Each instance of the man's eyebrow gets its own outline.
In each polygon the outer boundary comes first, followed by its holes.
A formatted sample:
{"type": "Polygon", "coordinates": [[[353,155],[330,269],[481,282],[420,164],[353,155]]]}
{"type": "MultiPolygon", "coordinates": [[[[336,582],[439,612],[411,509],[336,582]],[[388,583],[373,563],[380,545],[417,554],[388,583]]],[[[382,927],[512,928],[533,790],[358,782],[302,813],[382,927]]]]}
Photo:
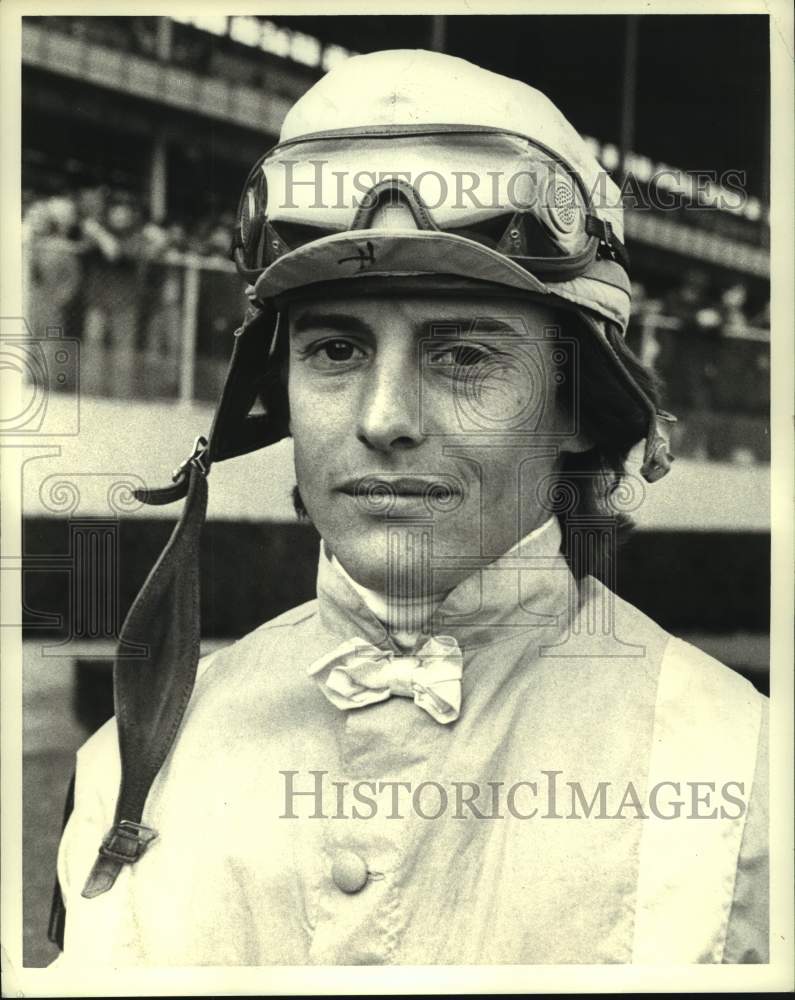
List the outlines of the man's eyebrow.
{"type": "Polygon", "coordinates": [[[336,313],[324,313],[308,311],[299,314],[292,325],[293,333],[301,333],[310,330],[322,329],[340,333],[354,333],[365,335],[372,333],[371,327],[355,315],[336,313]]]}
{"type": "Polygon", "coordinates": [[[525,323],[518,318],[514,322],[486,317],[481,318],[469,316],[465,318],[435,319],[422,324],[422,332],[426,334],[446,334],[457,333],[464,334],[471,333],[478,334],[501,333],[522,334],[526,332],[525,323]]]}
{"type": "MultiPolygon", "coordinates": [[[[517,335],[525,332],[524,322],[520,319],[514,321],[485,317],[437,318],[419,321],[416,325],[416,331],[420,336],[437,335],[466,334],[471,332],[476,334],[507,333],[517,335]]],[[[326,313],[309,310],[298,315],[292,325],[293,332],[298,334],[311,330],[322,329],[339,333],[366,335],[372,334],[371,326],[356,315],[336,312],[326,313]]]]}

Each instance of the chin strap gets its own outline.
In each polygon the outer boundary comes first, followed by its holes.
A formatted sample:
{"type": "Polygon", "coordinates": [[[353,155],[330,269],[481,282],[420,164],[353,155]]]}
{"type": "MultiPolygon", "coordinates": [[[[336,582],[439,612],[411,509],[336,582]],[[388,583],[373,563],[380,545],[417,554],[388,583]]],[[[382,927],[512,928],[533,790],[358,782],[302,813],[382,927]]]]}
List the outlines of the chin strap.
{"type": "Polygon", "coordinates": [[[167,545],[139,593],[123,625],[114,668],[114,697],[122,775],[113,826],[104,838],[81,895],[90,899],[111,889],[123,865],[137,862],[158,834],[141,822],[147,795],[172,746],[193,689],[200,647],[200,537],[207,506],[207,480],[197,460],[190,460],[182,481],[187,484],[186,505],[167,545]],[[134,649],[143,649],[143,657],[131,655],[134,649]]]}

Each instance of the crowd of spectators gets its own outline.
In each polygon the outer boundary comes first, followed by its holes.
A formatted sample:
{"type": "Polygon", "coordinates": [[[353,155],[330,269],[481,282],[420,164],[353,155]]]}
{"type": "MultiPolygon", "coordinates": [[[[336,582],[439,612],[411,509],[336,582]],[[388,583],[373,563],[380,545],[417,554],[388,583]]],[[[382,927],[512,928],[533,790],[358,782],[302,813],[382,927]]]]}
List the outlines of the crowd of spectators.
{"type": "MultiPolygon", "coordinates": [[[[81,374],[83,392],[120,398],[176,395],[182,332],[183,263],[186,252],[199,257],[205,268],[231,270],[228,255],[232,230],[232,217],[202,218],[190,222],[152,218],[133,195],[97,186],[40,198],[28,191],[23,194],[23,242],[26,265],[27,320],[36,336],[45,336],[48,329],[57,328],[63,335],[83,342],[81,374]]],[[[240,316],[239,283],[233,275],[220,273],[221,285],[205,282],[201,317],[212,330],[233,325],[240,316]]],[[[202,342],[196,346],[212,356],[215,344],[202,342]]]]}
{"type": "Polygon", "coordinates": [[[754,306],[751,302],[748,287],[739,279],[717,286],[711,282],[708,274],[696,266],[686,268],[680,280],[666,283],[662,280],[653,291],[642,282],[632,282],[632,315],[639,321],[655,316],[664,316],[680,324],[692,323],[695,328],[707,334],[711,332],[721,336],[763,339],[769,334],[770,314],[769,300],[765,299],[754,306]]]}
{"type": "Polygon", "coordinates": [[[672,434],[675,450],[692,457],[748,464],[769,457],[770,356],[768,347],[770,316],[769,298],[752,303],[748,288],[741,280],[715,287],[706,272],[693,266],[687,269],[679,282],[652,295],[645,286],[633,283],[633,313],[629,335],[630,343],[643,361],[657,372],[663,384],[665,406],[681,416],[672,434]]]}
{"type": "Polygon", "coordinates": [[[23,237],[24,242],[41,244],[54,238],[66,240],[72,250],[80,253],[96,248],[109,262],[124,257],[156,257],[170,250],[196,253],[207,257],[227,259],[233,222],[231,214],[187,220],[167,219],[153,219],[136,195],[102,185],[54,195],[40,195],[28,189],[22,191],[23,237]]]}

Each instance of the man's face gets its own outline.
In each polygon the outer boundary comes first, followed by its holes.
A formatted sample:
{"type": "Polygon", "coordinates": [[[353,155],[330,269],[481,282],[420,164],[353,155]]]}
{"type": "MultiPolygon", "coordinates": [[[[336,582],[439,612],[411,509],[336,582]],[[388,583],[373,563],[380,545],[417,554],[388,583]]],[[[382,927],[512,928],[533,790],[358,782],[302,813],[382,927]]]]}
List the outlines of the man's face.
{"type": "MultiPolygon", "coordinates": [[[[384,592],[396,538],[406,545],[425,528],[431,531],[433,561],[446,560],[445,590],[473,572],[472,557],[497,557],[550,516],[536,487],[550,484],[562,450],[582,450],[586,446],[576,434],[565,396],[577,387],[561,384],[564,354],[572,349],[552,310],[528,299],[494,298],[464,294],[354,295],[342,294],[298,301],[289,307],[289,399],[297,481],[302,500],[315,526],[349,574],[363,586],[384,592]],[[455,565],[468,556],[470,565],[455,565]]],[[[390,591],[395,594],[394,566],[390,591]]]]}

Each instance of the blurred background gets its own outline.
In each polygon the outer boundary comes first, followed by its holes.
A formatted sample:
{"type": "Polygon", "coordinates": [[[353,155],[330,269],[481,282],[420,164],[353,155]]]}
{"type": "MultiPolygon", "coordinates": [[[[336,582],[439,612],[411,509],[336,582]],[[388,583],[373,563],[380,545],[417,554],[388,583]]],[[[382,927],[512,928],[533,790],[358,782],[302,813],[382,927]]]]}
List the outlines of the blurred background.
{"type": "MultiPolygon", "coordinates": [[[[237,197],[252,163],[273,144],[287,109],[326,69],[358,52],[400,47],[444,50],[534,85],[549,95],[590,143],[605,169],[637,195],[679,199],[676,209],[626,208],[635,299],[628,342],[667,381],[665,407],[678,415],[671,442],[677,458],[673,473],[650,491],[636,515],[638,529],[621,554],[615,589],[666,627],[740,671],[767,692],[769,591],[769,124],[768,21],[764,16],[398,16],[220,17],[28,17],[22,27],[22,187],[26,316],[34,338],[58,373],[41,419],[58,437],[60,452],[25,463],[23,482],[25,964],[46,965],[58,953],[45,937],[63,799],[76,747],[113,712],[109,661],[123,616],[170,533],[176,512],[121,502],[116,485],[164,485],[198,433],[206,433],[244,303],[242,287],[227,256],[237,197]],[[694,192],[683,171],[710,176],[715,185],[694,192]],[[720,203],[721,183],[744,192],[720,203]]],[[[291,446],[286,441],[262,453],[215,467],[202,554],[204,649],[231,641],[270,617],[314,595],[317,536],[291,514],[291,446]]]]}

